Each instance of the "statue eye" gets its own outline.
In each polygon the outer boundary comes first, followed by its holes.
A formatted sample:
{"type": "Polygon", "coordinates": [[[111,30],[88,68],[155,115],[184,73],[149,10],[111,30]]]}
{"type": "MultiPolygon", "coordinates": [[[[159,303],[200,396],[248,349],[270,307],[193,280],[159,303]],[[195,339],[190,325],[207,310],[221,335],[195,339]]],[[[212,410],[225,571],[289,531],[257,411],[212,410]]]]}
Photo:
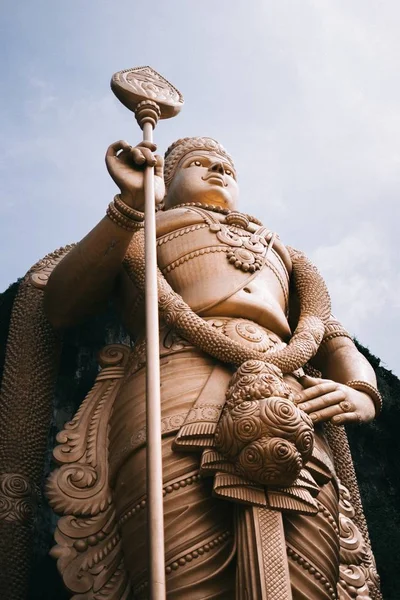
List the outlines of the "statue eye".
{"type": "Polygon", "coordinates": [[[201,161],[197,160],[193,161],[192,161],[189,166],[195,166],[199,167],[202,166],[202,165],[201,161]]]}
{"type": "Polygon", "coordinates": [[[230,176],[233,176],[233,174],[231,170],[229,169],[225,169],[225,173],[230,176]]]}

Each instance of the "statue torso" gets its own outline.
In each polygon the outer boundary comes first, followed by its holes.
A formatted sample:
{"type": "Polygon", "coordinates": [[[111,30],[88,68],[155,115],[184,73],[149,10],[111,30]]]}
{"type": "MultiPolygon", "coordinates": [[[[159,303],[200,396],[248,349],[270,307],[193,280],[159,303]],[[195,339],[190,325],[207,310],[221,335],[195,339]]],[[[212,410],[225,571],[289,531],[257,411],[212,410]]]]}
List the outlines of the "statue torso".
{"type": "MultiPolygon", "coordinates": [[[[238,213],[228,216],[193,206],[176,208],[157,214],[157,243],[158,265],[170,285],[194,311],[204,317],[237,317],[251,320],[272,331],[285,340],[291,335],[287,319],[290,269],[290,258],[283,244],[275,238],[271,241],[273,233],[266,228],[248,221],[238,213]]],[[[125,321],[129,322],[132,330],[132,315],[126,315],[125,321]]],[[[131,302],[124,302],[126,312],[132,306],[131,302]]]]}

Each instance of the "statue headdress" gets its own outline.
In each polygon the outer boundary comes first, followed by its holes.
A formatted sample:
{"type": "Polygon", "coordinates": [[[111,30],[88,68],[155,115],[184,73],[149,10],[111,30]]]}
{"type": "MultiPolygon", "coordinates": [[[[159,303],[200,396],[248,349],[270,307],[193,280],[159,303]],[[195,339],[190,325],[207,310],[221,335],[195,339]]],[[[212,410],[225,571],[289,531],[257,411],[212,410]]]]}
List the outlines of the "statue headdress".
{"type": "Polygon", "coordinates": [[[229,155],[221,144],[212,138],[208,137],[185,137],[178,140],[171,144],[165,153],[164,178],[166,186],[168,187],[174,175],[180,161],[187,153],[197,150],[203,150],[215,152],[223,156],[231,166],[235,169],[232,157],[229,155]]]}

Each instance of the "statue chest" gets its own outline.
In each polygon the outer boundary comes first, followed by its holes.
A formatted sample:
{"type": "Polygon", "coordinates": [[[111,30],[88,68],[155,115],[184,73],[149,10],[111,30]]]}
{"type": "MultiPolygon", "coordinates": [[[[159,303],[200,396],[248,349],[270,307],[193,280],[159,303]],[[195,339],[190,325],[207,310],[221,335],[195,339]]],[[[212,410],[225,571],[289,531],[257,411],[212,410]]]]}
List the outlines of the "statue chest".
{"type": "Polygon", "coordinates": [[[275,302],[286,313],[288,300],[288,272],[282,259],[274,247],[274,234],[263,227],[259,227],[252,231],[248,231],[248,219],[239,213],[227,216],[225,222],[208,211],[201,209],[183,212],[179,209],[167,212],[177,213],[174,225],[169,215],[158,221],[157,234],[157,243],[158,265],[169,283],[196,312],[205,312],[236,294],[242,292],[252,282],[252,290],[257,290],[260,302],[275,302]]]}

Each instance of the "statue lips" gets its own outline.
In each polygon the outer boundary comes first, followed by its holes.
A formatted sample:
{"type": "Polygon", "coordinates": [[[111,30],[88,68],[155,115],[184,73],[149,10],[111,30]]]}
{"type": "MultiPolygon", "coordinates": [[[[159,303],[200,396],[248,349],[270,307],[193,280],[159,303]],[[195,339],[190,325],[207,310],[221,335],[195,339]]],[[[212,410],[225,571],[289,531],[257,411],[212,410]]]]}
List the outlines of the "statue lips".
{"type": "Polygon", "coordinates": [[[218,185],[222,187],[227,187],[227,184],[223,176],[213,172],[213,173],[207,176],[201,178],[205,181],[209,181],[211,184],[215,184],[218,185]]]}

